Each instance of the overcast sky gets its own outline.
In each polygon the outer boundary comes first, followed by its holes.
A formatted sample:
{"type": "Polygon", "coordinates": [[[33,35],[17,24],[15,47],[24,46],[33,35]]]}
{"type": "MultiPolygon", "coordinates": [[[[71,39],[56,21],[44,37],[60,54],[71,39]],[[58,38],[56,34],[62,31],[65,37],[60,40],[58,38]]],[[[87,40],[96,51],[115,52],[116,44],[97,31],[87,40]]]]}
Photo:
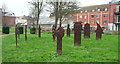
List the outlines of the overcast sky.
{"type": "MultiPolygon", "coordinates": [[[[5,4],[8,10],[14,12],[16,16],[21,16],[30,14],[29,13],[29,9],[28,5],[29,7],[28,2],[32,0],[0,0],[0,8],[2,8],[2,4],[5,4]]],[[[94,5],[107,4],[111,1],[113,0],[76,0],[80,2],[81,2],[82,6],[87,6],[94,5]]],[[[42,14],[42,16],[46,16],[46,12],[45,14],[42,14]]],[[[120,0],[116,0],[119,1],[120,1],[120,0]]]]}

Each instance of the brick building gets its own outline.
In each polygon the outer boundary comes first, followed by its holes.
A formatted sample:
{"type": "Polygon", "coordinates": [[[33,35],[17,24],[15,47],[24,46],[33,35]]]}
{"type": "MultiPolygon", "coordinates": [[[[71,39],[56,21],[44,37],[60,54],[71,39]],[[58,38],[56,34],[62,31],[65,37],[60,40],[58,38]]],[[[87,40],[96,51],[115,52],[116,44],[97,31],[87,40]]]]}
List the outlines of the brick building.
{"type": "MultiPolygon", "coordinates": [[[[99,23],[102,28],[109,30],[118,30],[116,31],[120,30],[120,27],[118,25],[120,24],[119,15],[115,15],[115,12],[120,12],[120,1],[113,1],[115,0],[112,1],[108,4],[97,5],[91,6],[82,7],[77,13],[73,14],[75,16],[72,16],[73,20],[68,21],[71,22],[78,22],[82,21],[83,26],[84,28],[84,24],[89,23],[91,28],[91,30],[98,28],[97,27],[96,23],[99,23]]],[[[63,23],[65,23],[64,21],[63,23]]]]}
{"type": "Polygon", "coordinates": [[[84,28],[84,24],[89,23],[91,27],[91,29],[96,29],[97,27],[96,23],[99,23],[101,26],[102,27],[109,30],[118,30],[116,31],[120,30],[120,28],[118,26],[120,23],[119,19],[119,15],[115,15],[115,12],[120,12],[120,1],[116,1],[112,2],[108,3],[110,4],[96,5],[92,6],[82,7],[80,11],[78,12],[80,13],[74,14],[74,18],[73,16],[75,22],[83,21],[81,22],[83,22],[83,26],[84,28]]]}
{"type": "Polygon", "coordinates": [[[15,21],[16,17],[12,16],[2,16],[2,26],[6,26],[5,25],[10,27],[14,27],[15,25],[15,21]]]}
{"type": "Polygon", "coordinates": [[[77,22],[82,21],[83,23],[82,22],[84,28],[84,24],[89,23],[91,27],[91,29],[96,29],[97,25],[95,24],[98,23],[104,28],[108,25],[109,17],[108,5],[109,6],[108,4],[104,4],[102,5],[96,5],[92,6],[82,7],[80,11],[78,12],[80,13],[74,14],[74,18],[73,16],[74,20],[74,22],[77,22]]]}
{"type": "Polygon", "coordinates": [[[110,20],[108,26],[110,28],[112,29],[110,30],[115,30],[120,31],[120,15],[116,15],[115,13],[120,13],[120,1],[116,2],[112,1],[114,2],[110,2],[109,5],[109,11],[110,17],[109,15],[110,19],[109,17],[110,20]]]}

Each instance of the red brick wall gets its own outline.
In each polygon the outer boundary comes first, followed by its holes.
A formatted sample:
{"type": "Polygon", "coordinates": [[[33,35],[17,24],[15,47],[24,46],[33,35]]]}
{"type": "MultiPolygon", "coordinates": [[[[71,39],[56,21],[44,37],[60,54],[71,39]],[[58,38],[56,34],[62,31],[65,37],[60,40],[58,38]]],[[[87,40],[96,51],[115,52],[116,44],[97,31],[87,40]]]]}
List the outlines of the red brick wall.
{"type": "Polygon", "coordinates": [[[113,14],[114,16],[114,21],[116,21],[116,17],[113,12],[114,8],[116,12],[116,5],[110,5],[112,6],[109,5],[110,18],[110,22],[108,23],[113,23],[113,14]]]}
{"type": "Polygon", "coordinates": [[[84,13],[79,13],[74,15],[77,16],[75,20],[74,21],[82,21],[83,23],[82,22],[84,28],[84,21],[85,21],[90,24],[90,26],[95,28],[97,25],[96,24],[96,20],[99,20],[99,24],[103,27],[106,27],[108,25],[109,21],[109,11],[102,11],[98,12],[94,12],[84,13]],[[96,18],[96,14],[99,14],[99,18],[96,18]],[[107,17],[105,18],[104,19],[104,14],[107,14],[107,17]],[[102,23],[104,22],[105,19],[107,22],[106,24],[102,23]],[[91,24],[92,19],[94,22],[94,24],[91,24]],[[88,16],[87,17],[85,20],[84,15],[88,16]],[[91,18],[91,15],[94,15],[94,18],[91,18]],[[82,15],[82,19],[80,19],[80,15],[82,15]],[[78,17],[78,20],[77,19],[78,17]]]}
{"type": "Polygon", "coordinates": [[[15,22],[15,17],[9,16],[3,16],[2,19],[2,24],[4,27],[5,23],[7,26],[14,26],[15,22]]]}
{"type": "Polygon", "coordinates": [[[110,5],[112,6],[109,5],[108,11],[104,11],[94,12],[82,13],[72,14],[77,17],[74,19],[74,17],[71,18],[73,18],[75,23],[76,22],[82,21],[83,23],[82,22],[84,28],[84,21],[85,21],[90,24],[91,27],[94,27],[95,30],[97,26],[96,24],[96,20],[100,20],[99,21],[100,26],[106,28],[108,26],[108,22],[109,23],[113,23],[113,14],[114,16],[114,22],[116,22],[116,14],[115,16],[113,11],[115,8],[115,13],[117,11],[117,5],[119,5],[120,5],[120,4],[118,4],[116,5],[110,5]],[[96,14],[99,14],[99,18],[96,18],[96,14]],[[87,18],[85,19],[84,20],[84,15],[87,15],[87,18]],[[91,21],[94,20],[94,24],[91,24],[91,21]],[[104,20],[108,21],[107,22],[106,24],[104,24],[104,20]],[[91,18],[92,13],[94,16],[94,18],[91,18]],[[104,14],[107,14],[107,17],[104,17],[104,14]],[[80,15],[82,15],[82,19],[80,19],[80,15]]]}
{"type": "Polygon", "coordinates": [[[110,22],[108,23],[113,23],[113,14],[114,16],[114,22],[116,22],[116,15],[115,15],[113,10],[115,9],[115,12],[117,12],[117,6],[118,5],[120,5],[120,4],[119,4],[115,5],[110,5],[112,6],[109,5],[110,18],[110,22]]]}

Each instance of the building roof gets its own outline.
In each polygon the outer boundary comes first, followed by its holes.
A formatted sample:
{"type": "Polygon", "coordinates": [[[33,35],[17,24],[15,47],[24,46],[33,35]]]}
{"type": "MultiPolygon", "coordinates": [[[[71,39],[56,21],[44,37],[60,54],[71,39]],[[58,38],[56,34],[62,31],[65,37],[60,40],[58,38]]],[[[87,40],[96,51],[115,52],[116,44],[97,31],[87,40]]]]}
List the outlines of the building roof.
{"type": "MultiPolygon", "coordinates": [[[[105,9],[106,7],[108,12],[109,4],[103,4],[101,5],[94,5],[90,6],[80,7],[80,9],[78,11],[77,9],[75,13],[74,11],[74,14],[79,13],[81,12],[79,11],[84,11],[81,13],[85,13],[86,9],[87,11],[88,12],[92,12],[92,10],[93,10],[97,11],[95,10],[100,9],[100,11],[105,11],[105,9]]],[[[50,15],[50,16],[54,16],[54,13],[53,13],[51,14],[50,15]]]]}
{"type": "MultiPolygon", "coordinates": [[[[84,14],[85,10],[87,10],[87,12],[92,12],[92,10],[93,10],[97,11],[95,10],[100,9],[100,11],[105,11],[105,7],[106,8],[108,9],[109,5],[110,4],[104,4],[100,5],[96,5],[90,6],[81,7],[80,11],[78,12],[83,11],[84,14]]],[[[107,10],[107,11],[108,11],[109,10],[107,10]]]]}
{"type": "MultiPolygon", "coordinates": [[[[55,18],[40,18],[38,24],[53,24],[51,25],[55,24],[55,18]]],[[[59,21],[58,22],[59,24],[59,21]]],[[[35,23],[36,25],[36,22],[35,23]]]]}
{"type": "Polygon", "coordinates": [[[90,8],[101,7],[106,7],[107,5],[107,8],[109,4],[104,4],[100,5],[95,5],[82,7],[83,8],[90,8]]]}
{"type": "Polygon", "coordinates": [[[120,1],[116,1],[116,0],[114,2],[114,0],[108,4],[112,5],[119,4],[120,4],[120,1]]]}

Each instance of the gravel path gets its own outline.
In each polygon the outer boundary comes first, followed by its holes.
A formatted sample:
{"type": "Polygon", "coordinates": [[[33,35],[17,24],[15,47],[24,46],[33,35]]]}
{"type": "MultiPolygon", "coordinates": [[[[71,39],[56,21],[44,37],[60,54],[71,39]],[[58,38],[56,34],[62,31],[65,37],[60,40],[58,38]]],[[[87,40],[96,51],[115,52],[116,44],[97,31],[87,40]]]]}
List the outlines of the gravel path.
{"type": "Polygon", "coordinates": [[[9,34],[0,34],[0,38],[4,38],[4,36],[15,34],[16,33],[11,33],[9,34]]]}

